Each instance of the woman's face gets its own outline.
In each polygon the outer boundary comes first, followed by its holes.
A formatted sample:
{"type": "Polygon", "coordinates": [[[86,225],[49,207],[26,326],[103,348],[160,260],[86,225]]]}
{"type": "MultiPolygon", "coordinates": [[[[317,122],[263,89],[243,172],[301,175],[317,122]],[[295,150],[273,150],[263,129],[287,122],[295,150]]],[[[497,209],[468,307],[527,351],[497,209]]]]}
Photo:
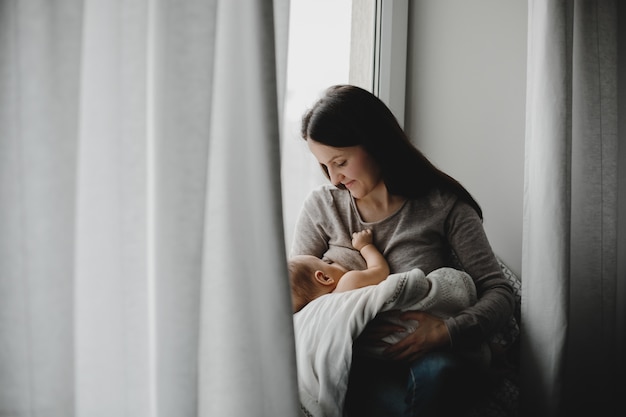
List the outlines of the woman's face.
{"type": "Polygon", "coordinates": [[[350,192],[354,198],[359,199],[366,196],[381,183],[381,178],[379,166],[367,152],[361,146],[343,147],[333,147],[325,145],[308,137],[307,143],[310,150],[320,164],[326,168],[330,177],[330,181],[335,185],[343,184],[350,192]]]}

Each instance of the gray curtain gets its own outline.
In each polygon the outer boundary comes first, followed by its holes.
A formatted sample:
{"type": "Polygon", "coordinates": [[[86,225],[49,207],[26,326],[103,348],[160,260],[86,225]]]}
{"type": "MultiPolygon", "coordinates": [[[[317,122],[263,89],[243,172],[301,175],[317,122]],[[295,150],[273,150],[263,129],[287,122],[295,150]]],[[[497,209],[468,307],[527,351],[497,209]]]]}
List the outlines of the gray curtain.
{"type": "Polygon", "coordinates": [[[524,206],[522,326],[522,415],[549,416],[578,414],[597,415],[614,415],[614,410],[625,410],[618,397],[624,397],[624,337],[626,330],[624,315],[625,292],[624,245],[625,141],[624,46],[624,7],[611,0],[586,1],[530,0],[529,5],[528,74],[524,206]]]}
{"type": "Polygon", "coordinates": [[[295,416],[298,412],[295,360],[281,211],[279,131],[285,75],[289,0],[262,1],[250,0],[0,0],[0,416],[92,417],[295,416]]]}

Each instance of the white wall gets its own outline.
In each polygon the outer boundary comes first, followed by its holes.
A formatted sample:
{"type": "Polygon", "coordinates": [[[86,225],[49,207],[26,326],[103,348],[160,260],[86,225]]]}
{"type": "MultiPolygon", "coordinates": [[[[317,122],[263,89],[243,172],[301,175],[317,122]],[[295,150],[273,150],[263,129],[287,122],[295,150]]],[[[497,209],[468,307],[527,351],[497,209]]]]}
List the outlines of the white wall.
{"type": "Polygon", "coordinates": [[[522,218],[526,64],[527,2],[522,0],[410,0],[409,5],[409,27],[405,129],[417,146],[440,168],[460,181],[476,197],[484,212],[484,225],[494,251],[516,273],[521,276],[522,218]]]}

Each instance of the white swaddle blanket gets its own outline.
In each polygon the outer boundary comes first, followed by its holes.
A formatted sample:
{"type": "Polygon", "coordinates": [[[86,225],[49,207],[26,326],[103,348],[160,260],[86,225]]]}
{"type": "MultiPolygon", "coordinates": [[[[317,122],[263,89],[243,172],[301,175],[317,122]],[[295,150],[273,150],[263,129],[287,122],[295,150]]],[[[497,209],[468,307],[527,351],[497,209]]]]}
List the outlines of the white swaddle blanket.
{"type": "MultiPolygon", "coordinates": [[[[417,268],[403,273],[392,274],[380,284],[345,292],[328,294],[314,300],[293,316],[295,335],[298,378],[301,406],[303,415],[314,417],[343,417],[344,402],[352,358],[353,342],[378,313],[391,310],[422,310],[443,318],[454,314],[476,302],[476,291],[472,279],[466,273],[450,268],[440,268],[427,275],[417,268]]],[[[390,343],[407,335],[402,333],[390,343]]]]}

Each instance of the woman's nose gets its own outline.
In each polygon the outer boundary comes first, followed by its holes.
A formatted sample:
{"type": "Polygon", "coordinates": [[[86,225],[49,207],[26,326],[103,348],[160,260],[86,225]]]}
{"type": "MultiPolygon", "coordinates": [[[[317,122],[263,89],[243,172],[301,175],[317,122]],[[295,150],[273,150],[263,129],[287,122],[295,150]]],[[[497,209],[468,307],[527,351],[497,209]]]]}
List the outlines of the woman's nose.
{"type": "Polygon", "coordinates": [[[336,186],[339,185],[343,177],[344,176],[335,170],[329,168],[328,170],[331,182],[333,184],[336,186]]]}

